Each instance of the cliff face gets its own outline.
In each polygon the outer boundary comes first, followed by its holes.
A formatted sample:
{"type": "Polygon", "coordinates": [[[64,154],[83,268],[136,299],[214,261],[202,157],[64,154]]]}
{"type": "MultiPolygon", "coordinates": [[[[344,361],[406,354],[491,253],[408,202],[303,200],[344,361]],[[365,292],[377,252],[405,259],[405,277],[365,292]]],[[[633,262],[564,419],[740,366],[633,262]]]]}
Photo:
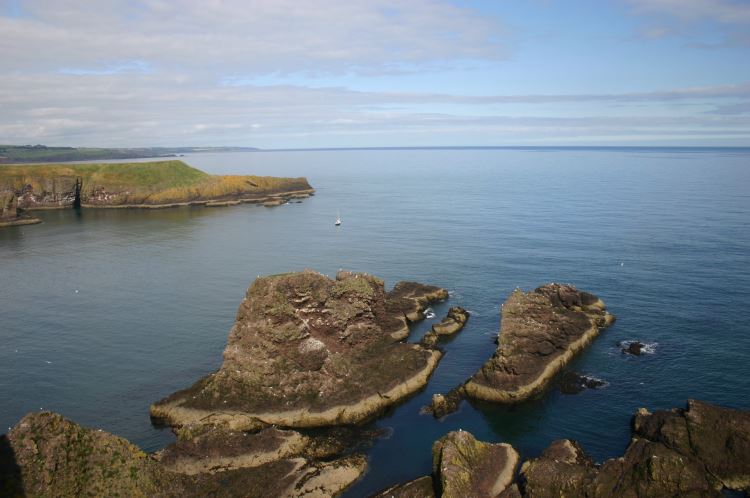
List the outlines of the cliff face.
{"type": "Polygon", "coordinates": [[[502,309],[502,321],[497,350],[493,356],[463,387],[466,394],[473,398],[490,401],[505,402],[517,402],[528,398],[544,389],[554,375],[579,351],[593,340],[601,329],[611,324],[615,318],[606,311],[604,303],[594,295],[580,291],[570,285],[548,284],[527,293],[517,290],[505,302],[502,309]]]}
{"type": "Polygon", "coordinates": [[[13,190],[0,190],[0,228],[10,226],[30,224],[40,223],[41,220],[27,215],[21,212],[18,208],[18,198],[16,194],[13,190]]]}
{"type": "Polygon", "coordinates": [[[56,208],[72,206],[75,198],[75,185],[78,178],[82,181],[81,201],[84,206],[109,207],[137,206],[142,207],[164,206],[184,204],[202,204],[219,201],[262,202],[287,196],[303,196],[311,194],[313,190],[305,178],[284,178],[249,176],[213,176],[191,167],[180,161],[164,161],[148,163],[9,165],[0,168],[0,187],[16,191],[20,208],[56,208]]]}
{"type": "Polygon", "coordinates": [[[17,197],[14,191],[10,190],[0,191],[0,221],[4,221],[14,219],[17,217],[17,197]]]}
{"type": "Polygon", "coordinates": [[[385,293],[383,280],[364,274],[340,272],[334,280],[313,271],[257,278],[239,308],[236,321],[230,332],[222,367],[184,391],[180,391],[151,406],[152,417],[174,425],[201,423],[250,430],[273,424],[289,427],[308,427],[357,422],[371,416],[424,386],[441,356],[440,352],[417,345],[397,342],[408,334],[406,314],[412,320],[421,319],[421,311],[431,301],[447,298],[447,292],[440,288],[405,282],[397,285],[391,293],[385,293]]]}

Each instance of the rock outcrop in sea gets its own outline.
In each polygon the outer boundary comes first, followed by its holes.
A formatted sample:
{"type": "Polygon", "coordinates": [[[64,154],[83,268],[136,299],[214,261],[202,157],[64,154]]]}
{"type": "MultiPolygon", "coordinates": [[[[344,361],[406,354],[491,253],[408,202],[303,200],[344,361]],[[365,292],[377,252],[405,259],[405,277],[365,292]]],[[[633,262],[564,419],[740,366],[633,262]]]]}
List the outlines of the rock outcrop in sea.
{"type": "Polygon", "coordinates": [[[429,303],[447,298],[446,290],[411,282],[399,282],[391,292],[386,292],[382,280],[363,273],[339,272],[334,280],[316,272],[306,271],[259,278],[252,284],[239,308],[235,323],[230,332],[222,367],[187,389],[175,393],[151,406],[151,415],[156,421],[178,426],[193,424],[216,425],[235,430],[256,430],[273,424],[285,427],[316,427],[360,422],[395,404],[424,386],[442,355],[441,351],[401,342],[408,334],[408,322],[423,318],[422,312],[429,303]]]}
{"type": "Polygon", "coordinates": [[[602,329],[614,322],[614,316],[608,313],[602,300],[592,294],[578,290],[574,286],[549,283],[529,293],[516,289],[502,306],[502,320],[496,353],[468,381],[445,395],[434,394],[431,406],[426,409],[437,417],[441,417],[457,409],[463,397],[486,401],[505,403],[521,402],[543,391],[552,379],[575,355],[592,341],[602,329]]]}
{"type": "Polygon", "coordinates": [[[469,317],[469,312],[461,307],[451,307],[448,312],[445,318],[438,323],[433,325],[430,331],[422,338],[421,343],[425,345],[432,346],[436,345],[440,337],[448,337],[454,335],[463,329],[469,317]]]}
{"type": "Polygon", "coordinates": [[[592,498],[635,497],[720,497],[723,490],[750,493],[750,412],[715,406],[701,401],[689,400],[687,408],[651,413],[644,409],[639,410],[633,420],[633,436],[624,456],[608,460],[600,465],[595,464],[576,441],[556,440],[538,457],[524,462],[518,477],[513,474],[518,455],[510,445],[479,443],[467,432],[450,433],[433,445],[433,474],[388,489],[375,496],[399,498],[468,496],[506,498],[552,498],[569,497],[592,498]]]}
{"type": "Polygon", "coordinates": [[[0,496],[64,497],[73,496],[182,497],[232,497],[241,496],[251,498],[288,497],[322,498],[336,495],[351,484],[365,471],[365,458],[354,453],[343,456],[329,454],[325,460],[310,457],[303,452],[310,443],[310,438],[292,431],[265,430],[258,434],[236,433],[221,433],[218,429],[191,435],[183,435],[183,439],[155,455],[148,455],[126,440],[103,431],[85,428],[54,413],[40,412],[27,415],[6,435],[0,437],[0,496]]]}
{"type": "Polygon", "coordinates": [[[509,403],[522,401],[542,391],[550,381],[572,358],[598,335],[601,329],[611,324],[615,318],[606,311],[605,303],[592,294],[578,290],[572,286],[551,283],[540,287],[531,292],[514,291],[502,306],[502,321],[497,350],[493,356],[464,386],[464,391],[468,397],[480,400],[509,403]]]}

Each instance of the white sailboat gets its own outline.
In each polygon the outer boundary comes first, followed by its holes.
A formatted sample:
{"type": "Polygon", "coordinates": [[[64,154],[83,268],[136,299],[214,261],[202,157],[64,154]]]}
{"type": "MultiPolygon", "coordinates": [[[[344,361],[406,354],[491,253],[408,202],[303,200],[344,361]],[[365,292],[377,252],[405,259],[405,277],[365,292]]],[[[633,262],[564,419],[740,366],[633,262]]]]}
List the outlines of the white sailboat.
{"type": "Polygon", "coordinates": [[[341,219],[340,214],[341,213],[337,212],[337,218],[335,222],[335,226],[340,226],[342,222],[341,219]]]}

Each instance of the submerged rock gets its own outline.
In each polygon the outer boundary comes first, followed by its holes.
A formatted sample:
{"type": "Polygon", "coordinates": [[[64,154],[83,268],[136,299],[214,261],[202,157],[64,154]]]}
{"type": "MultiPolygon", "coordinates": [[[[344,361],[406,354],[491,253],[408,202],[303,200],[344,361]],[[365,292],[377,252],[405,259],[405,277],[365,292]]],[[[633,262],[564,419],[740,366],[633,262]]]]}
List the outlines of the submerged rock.
{"type": "Polygon", "coordinates": [[[605,381],[589,376],[579,374],[573,371],[565,371],[560,378],[560,391],[565,394],[577,394],[586,389],[596,389],[604,386],[607,384],[605,381]]]}
{"type": "Polygon", "coordinates": [[[522,401],[542,391],[553,377],[578,352],[591,342],[598,334],[600,330],[614,322],[614,317],[607,312],[604,303],[594,295],[580,291],[573,286],[554,284],[543,285],[532,292],[514,291],[504,304],[502,310],[502,323],[497,350],[493,356],[464,386],[464,392],[470,397],[481,400],[510,403],[522,401]]]}
{"type": "Polygon", "coordinates": [[[641,355],[643,349],[645,345],[638,341],[633,341],[628,343],[621,349],[623,353],[639,356],[637,355],[641,355]]]}
{"type": "Polygon", "coordinates": [[[432,413],[435,418],[441,418],[458,410],[460,404],[464,397],[463,386],[460,386],[450,391],[445,395],[439,393],[432,396],[431,403],[429,406],[424,408],[425,412],[432,413]]]}
{"type": "Polygon", "coordinates": [[[235,430],[254,430],[273,424],[288,427],[311,427],[360,422],[424,387],[442,354],[419,345],[396,342],[408,314],[414,319],[428,303],[447,297],[447,292],[439,288],[413,283],[399,283],[386,295],[383,281],[372,276],[340,271],[335,280],[311,271],[257,278],[239,308],[235,324],[231,329],[221,368],[186,390],[180,391],[152,405],[151,414],[154,420],[176,426],[188,424],[218,425],[235,430]]]}
{"type": "Polygon", "coordinates": [[[195,436],[193,441],[176,443],[154,458],[127,441],[106,432],[87,429],[49,411],[27,415],[5,436],[0,437],[0,495],[8,496],[59,497],[63,496],[194,497],[324,497],[336,495],[356,480],[365,469],[365,458],[357,454],[324,462],[293,455],[295,451],[280,451],[293,435],[268,432],[257,435],[217,434],[214,429],[195,436]],[[214,462],[232,459],[235,464],[210,468],[214,462]],[[264,458],[274,451],[278,452],[275,458],[264,458]],[[248,441],[236,441],[238,436],[248,441]],[[200,469],[201,460],[207,465],[200,469]],[[192,457],[194,464],[186,465],[192,457]]]}

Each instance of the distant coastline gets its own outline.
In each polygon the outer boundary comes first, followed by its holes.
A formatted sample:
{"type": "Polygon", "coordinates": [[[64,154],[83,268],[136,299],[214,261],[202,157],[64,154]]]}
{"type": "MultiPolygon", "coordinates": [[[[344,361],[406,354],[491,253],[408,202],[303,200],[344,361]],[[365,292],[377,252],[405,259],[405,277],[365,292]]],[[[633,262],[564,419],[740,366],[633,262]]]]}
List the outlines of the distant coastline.
{"type": "Polygon", "coordinates": [[[186,153],[207,152],[244,152],[258,150],[250,147],[153,147],[131,148],[88,148],[66,147],[50,147],[43,145],[0,145],[0,164],[69,162],[99,160],[160,158],[177,157],[186,153]]]}
{"type": "Polygon", "coordinates": [[[11,164],[39,164],[107,160],[150,159],[177,158],[185,154],[243,152],[309,152],[354,151],[466,150],[514,150],[537,151],[597,151],[670,152],[688,151],[693,152],[712,152],[721,151],[743,153],[750,153],[750,146],[679,146],[615,145],[456,145],[434,146],[390,146],[267,148],[230,146],[208,147],[152,147],[122,148],[52,147],[41,145],[0,145],[0,165],[11,164]]]}
{"type": "Polygon", "coordinates": [[[156,162],[64,164],[3,165],[0,169],[0,191],[3,195],[2,221],[19,225],[23,211],[72,208],[78,206],[85,208],[140,208],[155,209],[194,205],[220,207],[247,203],[262,204],[268,207],[278,206],[292,199],[300,199],[313,195],[314,190],[304,177],[295,178],[243,175],[210,175],[177,160],[156,162]]]}

